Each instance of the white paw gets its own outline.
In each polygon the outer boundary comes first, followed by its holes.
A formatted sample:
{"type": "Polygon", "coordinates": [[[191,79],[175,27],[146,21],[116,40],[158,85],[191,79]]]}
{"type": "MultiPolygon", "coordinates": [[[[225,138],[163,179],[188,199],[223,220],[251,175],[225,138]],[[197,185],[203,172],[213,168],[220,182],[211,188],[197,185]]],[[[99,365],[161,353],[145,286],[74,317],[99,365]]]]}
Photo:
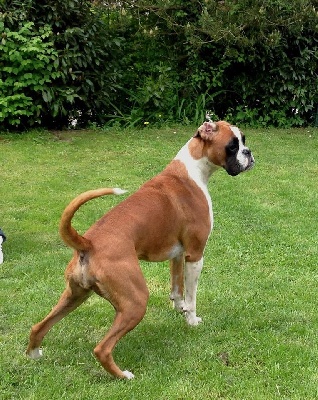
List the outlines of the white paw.
{"type": "Polygon", "coordinates": [[[125,378],[129,380],[133,379],[134,377],[134,375],[129,371],[123,371],[124,377],[125,378]]]}
{"type": "Polygon", "coordinates": [[[28,352],[28,356],[32,359],[38,359],[42,357],[43,353],[41,348],[36,348],[28,352]]]}
{"type": "Polygon", "coordinates": [[[188,324],[188,325],[192,326],[196,326],[200,324],[201,322],[202,324],[202,320],[201,318],[196,316],[197,315],[192,315],[188,312],[186,312],[186,320],[188,324]]]}

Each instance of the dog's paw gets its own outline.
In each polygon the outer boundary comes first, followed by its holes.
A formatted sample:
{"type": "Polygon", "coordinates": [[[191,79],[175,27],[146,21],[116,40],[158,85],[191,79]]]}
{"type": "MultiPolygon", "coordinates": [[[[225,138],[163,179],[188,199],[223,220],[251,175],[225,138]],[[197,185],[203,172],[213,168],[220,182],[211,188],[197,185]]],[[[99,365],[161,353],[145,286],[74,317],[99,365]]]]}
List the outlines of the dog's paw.
{"type": "Polygon", "coordinates": [[[135,377],[134,374],[133,374],[129,371],[125,370],[127,371],[123,371],[124,377],[126,379],[130,380],[134,378],[135,377]]]}
{"type": "Polygon", "coordinates": [[[188,325],[192,326],[196,326],[202,323],[202,318],[198,317],[197,316],[192,314],[188,312],[186,312],[186,320],[188,324],[188,325]]]}
{"type": "Polygon", "coordinates": [[[34,359],[38,359],[42,357],[43,353],[41,348],[37,348],[30,350],[27,354],[30,358],[36,360],[34,359]]]}

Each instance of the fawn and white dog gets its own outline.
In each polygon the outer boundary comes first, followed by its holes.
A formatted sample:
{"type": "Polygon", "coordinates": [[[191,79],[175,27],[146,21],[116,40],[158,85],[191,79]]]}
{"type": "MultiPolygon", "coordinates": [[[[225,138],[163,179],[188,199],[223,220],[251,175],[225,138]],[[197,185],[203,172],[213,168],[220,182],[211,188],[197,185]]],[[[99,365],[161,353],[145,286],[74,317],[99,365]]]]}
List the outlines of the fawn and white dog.
{"type": "Polygon", "coordinates": [[[96,356],[104,368],[113,376],[130,379],[135,376],[129,371],[122,371],[113,360],[112,351],[117,342],[140,322],[145,314],[149,295],[146,283],[139,265],[139,259],[150,261],[159,261],[170,260],[171,284],[171,296],[175,309],[184,313],[188,325],[196,325],[202,321],[196,314],[196,296],[198,280],[203,264],[203,252],[213,224],[212,204],[207,187],[209,178],[216,169],[223,167],[229,175],[236,175],[253,167],[254,159],[250,151],[245,145],[245,137],[238,128],[223,121],[218,122],[205,122],[162,172],[147,182],[138,190],[108,212],[82,236],[71,226],[72,219],[77,209],[88,200],[108,194],[122,194],[123,190],[105,188],[85,192],[74,199],[63,212],[60,225],[60,234],[65,243],[76,251],[65,272],[66,288],[55,307],[42,321],[32,327],[27,353],[32,359],[42,356],[41,344],[45,335],[55,324],[85,301],[94,292],[106,299],[112,304],[116,312],[115,318],[111,327],[103,339],[94,350],[96,356]]]}

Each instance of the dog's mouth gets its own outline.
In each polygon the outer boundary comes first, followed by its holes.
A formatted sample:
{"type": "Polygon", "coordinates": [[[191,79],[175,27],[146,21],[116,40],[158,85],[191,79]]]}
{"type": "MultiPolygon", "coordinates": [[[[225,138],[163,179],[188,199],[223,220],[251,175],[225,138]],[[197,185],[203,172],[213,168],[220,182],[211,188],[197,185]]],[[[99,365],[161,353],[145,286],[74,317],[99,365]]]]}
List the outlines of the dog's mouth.
{"type": "Polygon", "coordinates": [[[227,172],[230,176],[236,176],[241,173],[244,172],[251,170],[254,166],[255,164],[255,160],[253,156],[251,154],[246,165],[243,165],[237,162],[234,164],[230,164],[224,167],[227,172]]]}
{"type": "Polygon", "coordinates": [[[250,170],[254,167],[255,163],[255,160],[253,156],[251,154],[251,157],[248,163],[243,172],[250,170]]]}

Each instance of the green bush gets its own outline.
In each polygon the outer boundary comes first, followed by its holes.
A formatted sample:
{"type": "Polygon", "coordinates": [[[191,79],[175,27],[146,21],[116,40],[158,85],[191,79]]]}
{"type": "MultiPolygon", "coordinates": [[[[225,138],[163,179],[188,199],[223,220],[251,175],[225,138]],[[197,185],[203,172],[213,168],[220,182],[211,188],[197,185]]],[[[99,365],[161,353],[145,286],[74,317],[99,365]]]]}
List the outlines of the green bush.
{"type": "MultiPolygon", "coordinates": [[[[121,74],[119,52],[121,44],[120,38],[110,36],[109,31],[109,25],[103,8],[93,7],[90,1],[86,0],[80,1],[64,0],[50,1],[27,0],[23,3],[17,0],[4,1],[0,7],[0,21],[5,32],[18,32],[21,25],[27,24],[30,34],[44,42],[37,45],[48,49],[49,44],[51,49],[49,66],[43,58],[40,69],[47,80],[39,79],[35,76],[31,79],[37,80],[34,89],[27,94],[28,102],[22,99],[18,109],[28,115],[34,114],[34,107],[37,107],[36,118],[26,120],[27,126],[36,123],[45,127],[58,128],[69,126],[71,122],[76,120],[78,126],[86,125],[90,120],[100,123],[104,122],[104,115],[109,113],[110,102],[116,102],[117,82],[121,74]],[[44,26],[51,31],[50,42],[46,44],[46,38],[41,34],[44,26]]],[[[2,66],[11,66],[9,60],[4,59],[2,66]]],[[[9,79],[8,86],[10,86],[10,79],[15,79],[14,73],[9,79]]],[[[37,72],[37,68],[33,71],[30,64],[32,74],[37,72]]],[[[6,113],[11,115],[11,111],[7,109],[6,113]]],[[[20,45],[17,43],[17,53],[20,45]]],[[[18,123],[17,117],[13,122],[18,123]]]]}
{"type": "Polygon", "coordinates": [[[183,2],[169,1],[169,7],[157,1],[158,8],[155,13],[172,26],[178,34],[180,49],[179,56],[183,61],[183,67],[180,72],[183,94],[187,96],[190,102],[204,93],[207,100],[207,108],[211,109],[221,118],[230,118],[235,121],[255,125],[295,126],[313,123],[314,107],[318,103],[317,78],[318,37],[317,33],[318,19],[314,1],[304,0],[270,0],[266,2],[261,0],[251,1],[247,0],[207,1],[203,3],[183,2]]]}
{"type": "Polygon", "coordinates": [[[53,46],[51,29],[47,24],[40,28],[38,32],[34,32],[34,24],[31,22],[22,23],[19,31],[11,31],[0,21],[0,30],[2,33],[2,38],[0,42],[0,52],[1,56],[0,67],[0,122],[5,126],[11,126],[16,127],[21,125],[26,126],[33,125],[37,123],[45,105],[52,80],[58,78],[60,74],[54,67],[54,63],[57,59],[57,53],[53,46]]]}
{"type": "Polygon", "coordinates": [[[238,0],[194,2],[190,0],[137,0],[94,2],[87,0],[24,0],[3,0],[0,4],[0,30],[2,35],[1,58],[1,101],[0,120],[10,126],[39,124],[51,128],[65,127],[76,121],[78,127],[90,123],[103,124],[142,125],[146,122],[160,123],[164,121],[201,122],[207,109],[218,118],[229,119],[233,122],[255,126],[271,125],[283,127],[313,124],[318,100],[318,37],[317,33],[318,17],[314,0],[254,0],[238,0]],[[19,65],[20,44],[17,35],[28,39],[26,54],[35,64],[19,65]],[[11,59],[8,53],[15,47],[15,56],[11,59]],[[38,50],[30,50],[32,41],[38,50]],[[19,69],[18,85],[15,73],[19,69]],[[11,35],[10,42],[5,38],[11,35]]]}

